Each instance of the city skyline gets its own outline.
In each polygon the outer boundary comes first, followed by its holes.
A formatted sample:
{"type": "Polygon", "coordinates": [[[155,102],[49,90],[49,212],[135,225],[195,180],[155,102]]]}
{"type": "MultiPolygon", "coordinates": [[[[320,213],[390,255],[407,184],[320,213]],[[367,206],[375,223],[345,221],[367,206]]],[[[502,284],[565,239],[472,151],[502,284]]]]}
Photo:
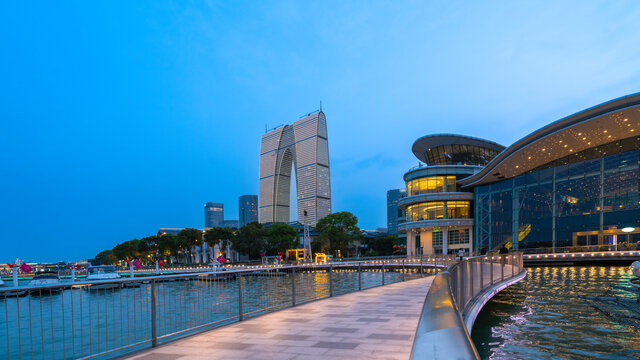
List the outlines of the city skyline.
{"type": "Polygon", "coordinates": [[[74,260],[89,257],[120,242],[153,234],[159,227],[202,227],[202,204],[212,199],[225,204],[230,215],[238,213],[238,195],[257,194],[259,139],[265,130],[316,108],[320,99],[330,120],[333,211],[349,211],[358,216],[361,228],[373,229],[386,224],[386,191],[403,187],[401,175],[417,163],[409,148],[419,136],[443,132],[475,136],[507,145],[553,121],[589,107],[640,90],[640,49],[631,46],[640,35],[635,22],[640,13],[636,2],[598,3],[527,4],[495,3],[465,5],[412,2],[402,4],[296,3],[261,4],[236,2],[232,5],[186,4],[39,4],[12,3],[3,5],[0,27],[7,36],[0,64],[4,70],[0,94],[2,114],[2,166],[3,208],[0,218],[6,242],[0,261],[10,262],[17,256],[28,261],[74,260]],[[34,209],[54,209],[46,216],[34,216],[34,209]]]}

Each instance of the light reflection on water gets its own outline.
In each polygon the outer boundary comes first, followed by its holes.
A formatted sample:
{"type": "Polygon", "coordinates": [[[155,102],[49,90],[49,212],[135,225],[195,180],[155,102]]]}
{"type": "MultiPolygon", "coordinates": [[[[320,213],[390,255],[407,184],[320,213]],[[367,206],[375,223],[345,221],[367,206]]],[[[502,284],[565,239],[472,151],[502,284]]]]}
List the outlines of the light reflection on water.
{"type": "MultiPolygon", "coordinates": [[[[640,332],[634,327],[617,323],[592,307],[578,296],[583,295],[597,296],[614,285],[625,286],[631,275],[627,266],[579,266],[575,267],[535,267],[527,268],[527,278],[496,295],[484,308],[476,320],[472,333],[472,337],[482,359],[547,359],[551,358],[576,359],[640,359],[640,332]]],[[[614,293],[621,297],[636,298],[633,293],[614,288],[614,293]]]]}

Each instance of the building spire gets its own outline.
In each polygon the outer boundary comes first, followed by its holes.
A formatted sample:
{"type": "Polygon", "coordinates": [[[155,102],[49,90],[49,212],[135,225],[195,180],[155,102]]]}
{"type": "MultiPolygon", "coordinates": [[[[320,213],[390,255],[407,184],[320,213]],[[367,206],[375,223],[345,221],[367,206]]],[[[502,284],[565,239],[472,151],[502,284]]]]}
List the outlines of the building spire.
{"type": "Polygon", "coordinates": [[[322,110],[322,102],[320,99],[320,113],[322,110]]]}

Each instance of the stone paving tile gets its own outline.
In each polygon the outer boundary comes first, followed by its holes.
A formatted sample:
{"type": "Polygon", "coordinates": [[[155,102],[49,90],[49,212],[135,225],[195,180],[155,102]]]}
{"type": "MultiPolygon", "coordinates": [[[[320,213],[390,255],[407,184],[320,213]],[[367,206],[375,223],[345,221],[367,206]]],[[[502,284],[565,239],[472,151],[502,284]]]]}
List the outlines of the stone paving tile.
{"type": "Polygon", "coordinates": [[[336,349],[353,349],[359,345],[358,343],[338,342],[333,342],[321,341],[312,346],[315,347],[321,348],[336,349]]]}
{"type": "Polygon", "coordinates": [[[390,320],[388,319],[370,318],[360,318],[355,321],[366,322],[387,322],[390,320]]]}
{"type": "Polygon", "coordinates": [[[337,327],[336,327],[327,327],[320,330],[323,332],[354,332],[358,331],[358,328],[337,327]]]}
{"type": "Polygon", "coordinates": [[[412,336],[411,334],[401,335],[403,334],[383,333],[375,333],[370,335],[369,334],[368,338],[375,339],[381,339],[402,340],[407,340],[411,338],[412,336]]]}
{"type": "Polygon", "coordinates": [[[306,340],[311,336],[306,335],[290,334],[277,334],[270,337],[271,339],[284,340],[306,340]]]}
{"type": "Polygon", "coordinates": [[[148,351],[134,355],[129,359],[191,360],[216,358],[231,359],[277,359],[281,360],[350,359],[392,360],[409,358],[414,335],[425,297],[433,277],[428,277],[404,282],[396,283],[308,303],[253,318],[170,343],[148,351]]]}

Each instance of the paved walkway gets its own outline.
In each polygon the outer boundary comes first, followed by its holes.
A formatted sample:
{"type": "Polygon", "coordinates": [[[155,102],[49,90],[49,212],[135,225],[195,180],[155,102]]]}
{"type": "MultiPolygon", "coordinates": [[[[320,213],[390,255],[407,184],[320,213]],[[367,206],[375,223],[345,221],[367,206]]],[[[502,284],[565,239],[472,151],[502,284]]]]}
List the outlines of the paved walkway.
{"type": "Polygon", "coordinates": [[[425,297],[434,277],[429,277],[387,285],[318,301],[264,315],[200,334],[131,356],[129,359],[150,360],[200,359],[276,359],[280,360],[295,359],[408,359],[425,297]]]}

